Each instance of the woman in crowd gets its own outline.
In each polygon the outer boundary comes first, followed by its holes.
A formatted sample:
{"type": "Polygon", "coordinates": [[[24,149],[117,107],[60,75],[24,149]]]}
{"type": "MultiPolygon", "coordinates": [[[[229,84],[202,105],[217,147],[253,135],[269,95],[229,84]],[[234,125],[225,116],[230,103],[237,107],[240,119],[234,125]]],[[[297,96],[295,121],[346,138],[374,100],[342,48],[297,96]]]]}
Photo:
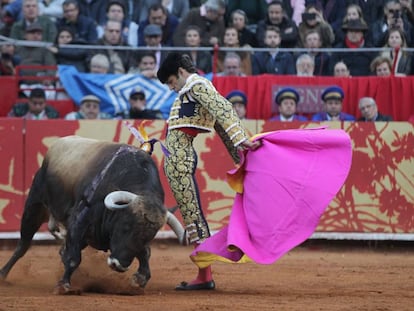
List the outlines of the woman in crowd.
{"type": "MultiPolygon", "coordinates": [[[[343,24],[347,24],[349,20],[355,20],[357,19],[362,20],[366,23],[363,16],[362,8],[357,4],[349,4],[346,9],[346,13],[343,19],[343,24]]],[[[341,27],[335,30],[335,44],[342,42],[345,38],[345,34],[341,27]]]]}
{"type": "MultiPolygon", "coordinates": [[[[212,57],[210,51],[202,50],[192,49],[184,51],[184,55],[185,54],[189,55],[196,67],[199,73],[210,73],[212,70],[212,57]]],[[[190,25],[186,30],[185,35],[185,43],[186,47],[197,48],[201,47],[201,31],[199,27],[194,25],[190,25]]]]}
{"type": "Polygon", "coordinates": [[[86,42],[79,40],[74,41],[75,36],[71,29],[67,27],[63,27],[58,31],[54,46],[49,47],[49,49],[55,56],[57,64],[62,65],[72,65],[76,67],[79,72],[87,72],[86,67],[87,49],[64,47],[61,45],[82,44],[86,42]]]}
{"type": "Polygon", "coordinates": [[[391,59],[393,66],[393,73],[396,75],[412,75],[412,57],[409,52],[402,49],[407,48],[406,36],[403,30],[399,28],[393,28],[388,31],[386,38],[386,43],[384,47],[388,50],[383,52],[380,55],[388,57],[391,59]]]}
{"type": "MultiPolygon", "coordinates": [[[[230,48],[241,48],[239,38],[239,34],[238,30],[234,27],[227,27],[224,34],[223,41],[223,47],[230,48]]],[[[251,75],[252,73],[251,55],[250,51],[234,51],[239,55],[241,59],[241,68],[243,73],[247,75],[251,75]]],[[[228,51],[220,51],[218,56],[217,65],[217,72],[223,71],[223,64],[225,56],[228,51]]]]}
{"type": "Polygon", "coordinates": [[[242,46],[246,46],[247,45],[253,47],[258,47],[258,43],[255,34],[247,28],[248,21],[246,13],[242,10],[238,9],[231,13],[230,20],[230,26],[236,28],[239,34],[240,45],[242,46]]]}
{"type": "Polygon", "coordinates": [[[392,63],[391,59],[387,56],[378,56],[371,62],[370,67],[371,71],[375,76],[379,76],[383,77],[390,76],[392,71],[392,63]]]}

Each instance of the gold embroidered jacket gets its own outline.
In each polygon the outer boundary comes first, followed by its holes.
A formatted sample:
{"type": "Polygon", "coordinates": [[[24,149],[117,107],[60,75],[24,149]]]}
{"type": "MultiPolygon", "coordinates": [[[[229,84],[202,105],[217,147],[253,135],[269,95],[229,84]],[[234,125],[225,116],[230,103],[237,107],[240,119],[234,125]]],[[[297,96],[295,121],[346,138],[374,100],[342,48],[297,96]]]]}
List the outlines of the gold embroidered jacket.
{"type": "Polygon", "coordinates": [[[210,81],[196,74],[192,74],[188,78],[185,85],[179,93],[171,108],[170,115],[168,120],[169,130],[185,127],[194,128],[203,131],[211,131],[213,127],[221,127],[225,133],[227,137],[223,137],[223,133],[218,133],[227,146],[226,140],[230,139],[235,148],[247,139],[247,135],[230,102],[220,95],[210,81]]]}

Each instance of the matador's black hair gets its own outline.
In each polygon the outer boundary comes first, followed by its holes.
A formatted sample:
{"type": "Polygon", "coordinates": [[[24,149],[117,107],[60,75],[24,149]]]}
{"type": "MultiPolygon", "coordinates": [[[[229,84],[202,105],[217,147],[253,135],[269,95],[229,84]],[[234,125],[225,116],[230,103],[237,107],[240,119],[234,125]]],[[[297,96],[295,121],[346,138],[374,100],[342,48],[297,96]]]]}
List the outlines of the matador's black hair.
{"type": "Polygon", "coordinates": [[[180,67],[186,70],[190,73],[195,73],[197,71],[191,59],[188,55],[177,52],[170,52],[165,59],[161,65],[157,73],[157,76],[161,83],[166,83],[168,79],[171,75],[178,75],[178,71],[179,67],[180,67]]]}

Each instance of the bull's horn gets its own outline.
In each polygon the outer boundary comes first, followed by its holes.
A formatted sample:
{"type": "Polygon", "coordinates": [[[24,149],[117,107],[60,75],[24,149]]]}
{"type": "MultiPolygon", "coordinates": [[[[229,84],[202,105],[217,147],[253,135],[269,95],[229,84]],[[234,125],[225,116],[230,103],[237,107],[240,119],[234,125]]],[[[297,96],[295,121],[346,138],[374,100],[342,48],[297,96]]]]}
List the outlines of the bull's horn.
{"type": "Polygon", "coordinates": [[[169,226],[170,226],[177,236],[180,244],[185,245],[187,244],[186,232],[179,221],[178,220],[175,216],[175,215],[168,211],[167,210],[166,221],[169,226]]]}
{"type": "Polygon", "coordinates": [[[130,202],[134,200],[134,199],[138,197],[138,195],[127,191],[115,191],[110,193],[105,197],[104,202],[105,205],[107,209],[113,210],[127,208],[130,202]]]}

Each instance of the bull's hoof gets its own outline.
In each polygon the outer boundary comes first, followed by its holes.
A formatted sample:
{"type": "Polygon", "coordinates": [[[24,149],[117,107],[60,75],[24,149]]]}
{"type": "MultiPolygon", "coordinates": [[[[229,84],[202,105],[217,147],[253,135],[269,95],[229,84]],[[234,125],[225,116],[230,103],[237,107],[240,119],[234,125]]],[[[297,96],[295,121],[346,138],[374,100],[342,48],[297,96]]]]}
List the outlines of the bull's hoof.
{"type": "Polygon", "coordinates": [[[136,287],[146,288],[145,287],[148,281],[148,279],[143,275],[137,273],[133,275],[131,281],[131,286],[136,287]]]}
{"type": "Polygon", "coordinates": [[[53,293],[56,295],[81,295],[81,290],[77,288],[71,287],[71,285],[67,283],[58,283],[54,289],[53,293]]]}

